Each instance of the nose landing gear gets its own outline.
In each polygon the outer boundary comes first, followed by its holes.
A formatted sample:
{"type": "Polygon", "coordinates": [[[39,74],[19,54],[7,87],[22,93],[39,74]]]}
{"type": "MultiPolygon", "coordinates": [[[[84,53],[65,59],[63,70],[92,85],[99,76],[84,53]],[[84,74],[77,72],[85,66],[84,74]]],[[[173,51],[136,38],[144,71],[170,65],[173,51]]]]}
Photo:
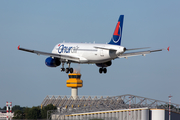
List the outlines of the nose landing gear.
{"type": "Polygon", "coordinates": [[[61,72],[66,70],[65,69],[65,68],[61,68],[61,72]]]}
{"type": "Polygon", "coordinates": [[[99,72],[101,75],[102,72],[107,73],[107,69],[102,67],[103,68],[99,68],[99,72]]]}
{"type": "Polygon", "coordinates": [[[62,62],[62,65],[61,72],[64,71],[65,71],[64,64],[64,62],[62,62]]]}

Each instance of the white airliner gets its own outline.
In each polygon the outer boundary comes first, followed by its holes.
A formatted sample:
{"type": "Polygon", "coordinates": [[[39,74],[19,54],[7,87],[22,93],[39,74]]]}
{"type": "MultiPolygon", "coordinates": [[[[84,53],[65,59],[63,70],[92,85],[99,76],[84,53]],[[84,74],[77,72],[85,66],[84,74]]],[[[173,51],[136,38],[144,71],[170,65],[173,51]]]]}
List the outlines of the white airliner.
{"type": "MultiPolygon", "coordinates": [[[[94,44],[80,43],[59,43],[53,48],[52,53],[44,52],[33,50],[22,48],[18,45],[18,50],[20,50],[28,52],[35,53],[39,55],[43,55],[50,56],[45,60],[45,64],[50,67],[56,67],[60,65],[62,62],[62,66],[61,71],[66,71],[66,73],[73,73],[73,68],[69,67],[71,63],[88,64],[96,64],[99,68],[100,66],[99,73],[105,72],[104,73],[108,72],[107,71],[106,67],[111,66],[113,60],[117,58],[127,58],[133,56],[143,55],[144,56],[152,52],[156,52],[164,50],[164,49],[151,50],[132,52],[127,52],[129,51],[143,49],[147,49],[147,47],[142,48],[126,49],[125,47],[121,46],[121,42],[123,23],[124,15],[120,15],[118,22],[114,31],[114,33],[109,43],[107,44],[98,44],[92,43],[94,44]],[[64,69],[64,65],[66,63],[68,64],[68,68],[64,69]]],[[[169,47],[167,49],[169,52],[169,47]]]]}

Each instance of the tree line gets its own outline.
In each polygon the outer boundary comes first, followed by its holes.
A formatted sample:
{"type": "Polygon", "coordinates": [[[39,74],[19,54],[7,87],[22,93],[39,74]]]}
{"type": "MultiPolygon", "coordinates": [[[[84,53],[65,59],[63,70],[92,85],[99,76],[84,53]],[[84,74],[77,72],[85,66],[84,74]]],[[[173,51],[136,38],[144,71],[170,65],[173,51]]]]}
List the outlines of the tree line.
{"type": "MultiPolygon", "coordinates": [[[[14,119],[46,119],[47,117],[47,111],[50,110],[56,110],[57,108],[58,107],[51,105],[53,104],[50,104],[46,106],[41,109],[41,107],[39,106],[34,107],[34,105],[32,108],[26,107],[21,107],[18,105],[16,105],[12,107],[12,111],[14,114],[13,120],[14,119]]],[[[5,105],[2,109],[0,108],[2,110],[6,110],[6,106],[5,105]]]]}

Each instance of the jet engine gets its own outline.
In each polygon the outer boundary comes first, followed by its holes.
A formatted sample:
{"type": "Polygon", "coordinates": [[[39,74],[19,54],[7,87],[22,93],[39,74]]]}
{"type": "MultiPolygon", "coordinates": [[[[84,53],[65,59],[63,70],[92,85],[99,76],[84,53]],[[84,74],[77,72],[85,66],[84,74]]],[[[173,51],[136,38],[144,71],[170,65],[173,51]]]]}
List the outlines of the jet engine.
{"type": "Polygon", "coordinates": [[[116,52],[117,57],[118,56],[123,53],[127,50],[125,47],[120,47],[116,52]]]}
{"type": "Polygon", "coordinates": [[[95,64],[99,67],[106,67],[111,66],[112,62],[110,61],[103,63],[97,63],[95,64]]]}
{"type": "Polygon", "coordinates": [[[59,59],[57,58],[48,57],[45,61],[45,64],[49,67],[56,67],[60,65],[61,63],[59,59]]]}

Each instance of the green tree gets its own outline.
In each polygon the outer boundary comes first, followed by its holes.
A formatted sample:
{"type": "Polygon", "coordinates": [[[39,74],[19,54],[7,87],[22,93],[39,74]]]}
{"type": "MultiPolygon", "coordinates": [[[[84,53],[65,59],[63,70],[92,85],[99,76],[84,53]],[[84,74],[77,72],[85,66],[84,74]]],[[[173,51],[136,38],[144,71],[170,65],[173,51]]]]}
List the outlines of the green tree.
{"type": "Polygon", "coordinates": [[[2,109],[2,110],[6,110],[6,106],[5,105],[2,109]]]}
{"type": "Polygon", "coordinates": [[[40,107],[33,107],[29,109],[27,109],[25,116],[26,119],[41,119],[41,112],[40,107]]]}
{"type": "Polygon", "coordinates": [[[47,111],[50,110],[56,110],[57,108],[51,104],[49,105],[48,105],[44,107],[43,107],[41,110],[39,106],[37,107],[27,108],[29,107],[21,107],[18,105],[13,106],[14,115],[13,119],[38,119],[47,118],[47,111]]]}
{"type": "Polygon", "coordinates": [[[12,118],[17,119],[24,119],[24,113],[20,110],[16,110],[14,113],[14,117],[12,118]]]}
{"type": "Polygon", "coordinates": [[[21,107],[18,105],[16,105],[12,107],[12,111],[14,112],[18,110],[22,111],[23,113],[25,111],[26,107],[21,107]]]}
{"type": "Polygon", "coordinates": [[[28,113],[31,108],[27,108],[29,107],[25,108],[24,113],[24,119],[28,119],[28,113]]]}
{"type": "Polygon", "coordinates": [[[21,112],[21,107],[18,105],[16,105],[12,107],[12,110],[13,112],[18,111],[20,110],[21,112]]]}
{"type": "Polygon", "coordinates": [[[50,110],[56,110],[57,108],[58,107],[51,105],[53,104],[50,104],[42,108],[41,112],[42,118],[42,119],[46,119],[47,117],[47,111],[50,110]]]}

